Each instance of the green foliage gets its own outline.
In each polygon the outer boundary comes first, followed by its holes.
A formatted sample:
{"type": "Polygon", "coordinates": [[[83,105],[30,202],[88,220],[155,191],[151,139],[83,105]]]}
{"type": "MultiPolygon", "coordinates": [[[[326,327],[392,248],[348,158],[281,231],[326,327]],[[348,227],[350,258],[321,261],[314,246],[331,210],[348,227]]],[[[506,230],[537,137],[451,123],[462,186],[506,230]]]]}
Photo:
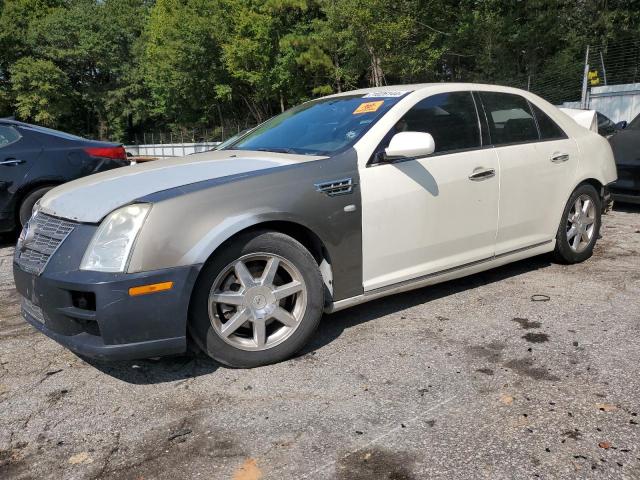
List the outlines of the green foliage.
{"type": "MultiPolygon", "coordinates": [[[[579,95],[585,46],[598,44],[604,53],[617,52],[640,41],[640,12],[636,0],[527,0],[13,0],[0,1],[0,116],[8,115],[82,134],[125,141],[145,130],[169,130],[182,133],[198,128],[227,132],[260,122],[283,109],[318,96],[365,86],[430,81],[475,81],[505,83],[544,93],[553,91],[555,102],[579,95]]],[[[609,75],[632,79],[637,64],[623,65],[609,75]]]]}
{"type": "Polygon", "coordinates": [[[23,57],[15,62],[11,69],[11,76],[12,90],[15,97],[15,105],[18,115],[23,118],[31,118],[37,123],[48,126],[53,126],[65,116],[69,114],[70,99],[68,95],[69,87],[69,81],[65,73],[51,61],[29,57],[23,57]]]}

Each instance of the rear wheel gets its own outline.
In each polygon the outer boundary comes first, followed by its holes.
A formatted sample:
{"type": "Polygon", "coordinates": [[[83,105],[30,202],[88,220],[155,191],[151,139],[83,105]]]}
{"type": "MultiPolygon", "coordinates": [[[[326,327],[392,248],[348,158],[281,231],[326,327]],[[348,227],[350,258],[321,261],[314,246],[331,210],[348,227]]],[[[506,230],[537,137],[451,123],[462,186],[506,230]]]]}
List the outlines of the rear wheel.
{"type": "Polygon", "coordinates": [[[33,208],[37,201],[41,199],[46,193],[55,186],[45,186],[37,189],[29,193],[23,200],[20,206],[19,211],[19,219],[21,227],[25,225],[31,217],[33,208]]]}
{"type": "Polygon", "coordinates": [[[592,255],[598,237],[601,224],[601,201],[597,191],[592,185],[584,184],[575,189],[565,208],[556,238],[556,247],[554,252],[556,259],[565,263],[576,263],[584,261],[592,255]]]}
{"type": "Polygon", "coordinates": [[[225,246],[203,270],[196,286],[191,305],[189,327],[194,340],[203,351],[216,360],[229,366],[245,368],[274,363],[288,358],[305,345],[315,330],[322,315],[324,299],[322,279],[317,265],[311,254],[297,240],[277,232],[261,232],[242,236],[225,246]]]}

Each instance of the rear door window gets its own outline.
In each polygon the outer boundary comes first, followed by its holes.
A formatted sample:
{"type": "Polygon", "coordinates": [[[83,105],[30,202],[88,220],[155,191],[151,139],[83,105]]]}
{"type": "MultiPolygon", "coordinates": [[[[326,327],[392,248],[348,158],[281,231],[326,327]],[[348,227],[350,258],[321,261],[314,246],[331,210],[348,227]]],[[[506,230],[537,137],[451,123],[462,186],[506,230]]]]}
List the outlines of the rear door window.
{"type": "Polygon", "coordinates": [[[0,148],[2,148],[12,144],[18,141],[21,137],[20,133],[13,127],[5,125],[0,125],[0,148]]]}
{"type": "Polygon", "coordinates": [[[536,141],[540,138],[534,117],[527,100],[519,95],[493,92],[479,92],[485,109],[492,142],[496,146],[536,141]]]}
{"type": "Polygon", "coordinates": [[[531,104],[539,127],[541,139],[546,140],[560,139],[567,138],[565,133],[550,117],[534,104],[531,104]]]}

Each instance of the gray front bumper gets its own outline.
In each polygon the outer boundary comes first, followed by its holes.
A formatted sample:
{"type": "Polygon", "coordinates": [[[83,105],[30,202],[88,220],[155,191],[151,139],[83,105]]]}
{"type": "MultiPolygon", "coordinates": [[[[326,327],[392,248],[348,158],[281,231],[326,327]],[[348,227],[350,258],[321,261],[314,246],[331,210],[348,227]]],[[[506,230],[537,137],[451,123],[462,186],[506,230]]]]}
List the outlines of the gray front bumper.
{"type": "Polygon", "coordinates": [[[71,350],[85,356],[104,359],[123,359],[157,356],[185,352],[187,343],[186,338],[188,310],[192,291],[201,265],[186,266],[154,271],[129,274],[93,272],[79,270],[78,266],[96,227],[91,225],[78,224],[54,253],[40,275],[24,271],[14,260],[13,271],[17,290],[23,298],[23,315],[28,322],[40,331],[71,350]],[[129,289],[133,287],[170,281],[174,283],[172,289],[140,296],[129,296],[129,289]]]}
{"type": "Polygon", "coordinates": [[[131,275],[97,274],[93,272],[68,272],[63,275],[33,275],[22,270],[14,263],[14,277],[17,290],[23,298],[22,312],[25,320],[46,335],[78,354],[101,359],[131,359],[180,353],[186,351],[186,323],[190,296],[198,271],[197,267],[185,267],[131,275]],[[172,290],[134,297],[129,295],[129,288],[142,285],[168,281],[175,282],[172,290]],[[85,308],[78,308],[78,297],[95,299],[95,304],[85,308]]]}

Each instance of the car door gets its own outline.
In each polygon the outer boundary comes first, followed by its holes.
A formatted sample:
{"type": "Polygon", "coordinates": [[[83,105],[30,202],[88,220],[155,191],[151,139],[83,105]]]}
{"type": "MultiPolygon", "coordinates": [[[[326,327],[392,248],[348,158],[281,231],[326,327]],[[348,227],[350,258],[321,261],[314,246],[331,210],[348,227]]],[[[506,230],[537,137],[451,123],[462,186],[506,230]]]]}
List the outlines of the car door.
{"type": "Polygon", "coordinates": [[[7,218],[15,213],[10,209],[12,208],[13,196],[17,190],[24,182],[30,169],[33,165],[34,158],[38,156],[40,152],[40,147],[30,147],[26,141],[22,133],[16,126],[9,124],[0,124],[0,211],[7,218]]]}
{"type": "Polygon", "coordinates": [[[640,194],[640,114],[624,129],[620,131],[609,139],[614,155],[618,174],[618,178],[613,187],[612,191],[617,194],[623,194],[636,196],[640,194]]]}
{"type": "Polygon", "coordinates": [[[497,223],[499,167],[497,157],[492,148],[483,148],[482,137],[475,103],[471,92],[450,92],[433,95],[415,103],[381,141],[371,161],[360,172],[363,212],[363,282],[365,291],[371,290],[489,258],[493,255],[497,223]],[[411,158],[390,163],[381,158],[381,153],[395,133],[401,131],[429,132],[435,140],[435,153],[422,158],[411,158]]]}
{"type": "Polygon", "coordinates": [[[580,158],[577,146],[546,113],[520,95],[500,92],[479,92],[485,112],[492,143],[495,147],[500,165],[500,199],[498,229],[496,245],[496,255],[506,254],[515,250],[537,246],[552,241],[557,231],[559,218],[571,191],[570,180],[580,158]]]}

